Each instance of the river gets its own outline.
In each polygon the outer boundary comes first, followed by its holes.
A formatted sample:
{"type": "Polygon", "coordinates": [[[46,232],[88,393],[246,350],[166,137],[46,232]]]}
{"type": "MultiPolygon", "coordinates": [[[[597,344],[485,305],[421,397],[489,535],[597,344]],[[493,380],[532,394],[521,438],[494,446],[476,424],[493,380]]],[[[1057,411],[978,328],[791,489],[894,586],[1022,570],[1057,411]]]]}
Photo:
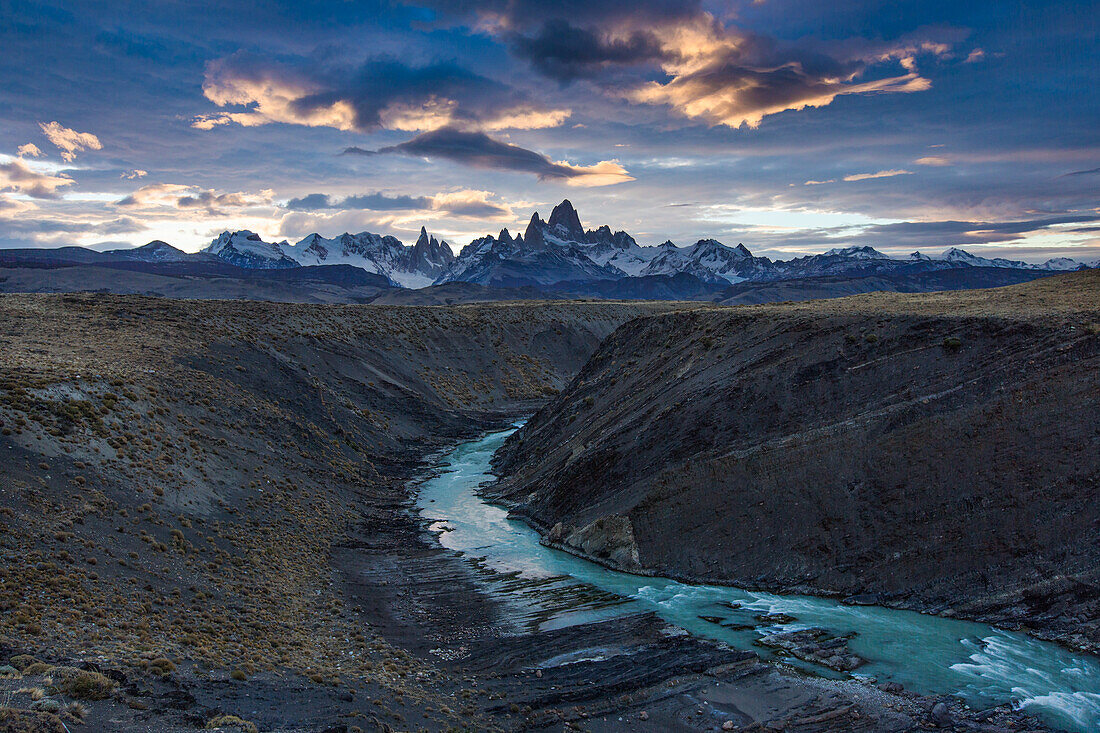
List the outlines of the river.
{"type": "MultiPolygon", "coordinates": [[[[688,632],[756,652],[766,659],[775,657],[753,642],[768,633],[820,626],[836,634],[856,633],[849,643],[850,650],[867,661],[853,675],[897,682],[921,694],[952,694],[979,708],[1011,701],[1054,726],[1076,731],[1100,731],[1100,659],[1068,651],[1057,645],[982,624],[872,606],[853,606],[817,597],[779,595],[721,586],[698,585],[619,572],[543,545],[537,532],[477,495],[477,486],[493,478],[488,466],[493,453],[513,430],[504,430],[461,444],[440,458],[440,473],[422,483],[418,500],[421,516],[431,521],[442,545],[466,556],[499,584],[501,595],[515,607],[516,622],[534,630],[554,628],[648,610],[688,632]],[[762,614],[783,614],[796,620],[759,621],[762,614]]],[[[839,677],[843,675],[807,662],[784,658],[784,662],[823,676],[839,677]]]]}

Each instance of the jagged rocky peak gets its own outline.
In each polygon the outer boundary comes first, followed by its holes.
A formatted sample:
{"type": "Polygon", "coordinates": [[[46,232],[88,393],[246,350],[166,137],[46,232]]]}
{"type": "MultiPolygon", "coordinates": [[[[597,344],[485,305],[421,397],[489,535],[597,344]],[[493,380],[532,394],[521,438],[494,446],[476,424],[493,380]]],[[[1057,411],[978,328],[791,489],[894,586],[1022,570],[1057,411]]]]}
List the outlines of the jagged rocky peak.
{"type": "Polygon", "coordinates": [[[524,240],[528,247],[532,248],[546,245],[543,236],[543,230],[546,225],[536,210],[533,214],[523,235],[524,240]]]}
{"type": "Polygon", "coordinates": [[[585,241],[585,233],[578,214],[569,199],[565,199],[554,208],[547,223],[548,228],[557,236],[568,241],[581,242],[585,241]]]}
{"type": "Polygon", "coordinates": [[[445,240],[441,241],[428,234],[425,227],[422,227],[419,237],[411,251],[411,261],[413,270],[425,269],[431,271],[451,263],[454,259],[454,255],[449,245],[445,240]]]}
{"type": "Polygon", "coordinates": [[[513,240],[508,229],[504,227],[500,232],[497,238],[499,242],[511,244],[513,240]]]}
{"type": "Polygon", "coordinates": [[[430,246],[431,241],[425,227],[423,225],[418,239],[414,246],[430,246]]]}

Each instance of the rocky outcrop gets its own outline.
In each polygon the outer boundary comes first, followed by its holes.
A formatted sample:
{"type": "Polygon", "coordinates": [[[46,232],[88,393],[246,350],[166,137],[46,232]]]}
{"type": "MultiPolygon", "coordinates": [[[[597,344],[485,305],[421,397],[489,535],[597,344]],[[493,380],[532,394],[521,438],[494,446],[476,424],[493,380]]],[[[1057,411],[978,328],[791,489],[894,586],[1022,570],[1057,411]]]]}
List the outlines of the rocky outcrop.
{"type": "Polygon", "coordinates": [[[642,571],[632,526],[628,517],[614,515],[600,518],[580,528],[568,527],[560,522],[554,525],[546,537],[550,544],[614,567],[635,572],[642,571]]]}
{"type": "Polygon", "coordinates": [[[607,339],[568,388],[505,444],[494,467],[504,478],[489,491],[541,527],[585,527],[607,516],[628,518],[640,566],[665,575],[745,586],[809,592],[975,618],[1028,631],[1088,650],[1100,646],[1100,273],[1082,272],[997,290],[908,296],[880,294],[831,301],[667,313],[628,322],[607,339]]]}

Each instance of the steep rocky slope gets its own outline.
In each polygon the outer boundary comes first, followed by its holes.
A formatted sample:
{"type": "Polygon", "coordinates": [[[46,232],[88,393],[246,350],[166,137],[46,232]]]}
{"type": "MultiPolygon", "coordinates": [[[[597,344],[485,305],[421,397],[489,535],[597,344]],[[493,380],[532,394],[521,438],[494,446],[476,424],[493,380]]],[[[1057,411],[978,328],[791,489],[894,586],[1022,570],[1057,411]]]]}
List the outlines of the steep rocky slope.
{"type": "Polygon", "coordinates": [[[874,294],[838,300],[666,313],[628,322],[603,343],[567,390],[533,417],[503,448],[495,467],[504,478],[490,490],[565,547],[622,568],[746,586],[810,592],[973,617],[1024,629],[1096,652],[1100,645],[1100,273],[1083,272],[997,290],[923,295],[874,294]]]}
{"type": "MultiPolygon", "coordinates": [[[[391,516],[406,501],[404,482],[428,451],[544,400],[567,382],[606,335],[627,319],[668,304],[507,304],[445,308],[320,306],[78,295],[0,296],[0,664],[26,653],[65,667],[80,663],[115,674],[105,686],[116,708],[89,714],[94,730],[171,730],[201,726],[218,713],[250,716],[262,728],[317,730],[323,720],[356,710],[351,694],[358,689],[387,707],[413,703],[408,726],[439,728],[472,723],[457,713],[461,703],[439,699],[438,675],[379,639],[357,606],[345,602],[332,556],[365,515],[391,516]]],[[[25,681],[11,683],[30,690],[45,666],[25,681]]],[[[0,681],[19,674],[4,669],[0,681]]]]}

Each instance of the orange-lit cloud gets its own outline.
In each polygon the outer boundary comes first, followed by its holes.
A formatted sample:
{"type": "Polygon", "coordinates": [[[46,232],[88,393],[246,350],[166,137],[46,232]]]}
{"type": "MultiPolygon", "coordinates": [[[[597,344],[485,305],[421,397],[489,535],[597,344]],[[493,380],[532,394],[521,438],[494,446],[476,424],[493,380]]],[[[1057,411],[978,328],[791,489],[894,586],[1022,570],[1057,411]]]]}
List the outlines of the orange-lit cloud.
{"type": "Polygon", "coordinates": [[[67,162],[71,162],[75,159],[76,153],[86,150],[102,150],[102,144],[94,134],[78,132],[53,121],[48,123],[39,123],[40,128],[49,141],[62,152],[60,157],[67,162]]]}
{"type": "Polygon", "coordinates": [[[842,180],[848,182],[853,182],[874,179],[892,177],[903,175],[912,175],[911,171],[900,169],[894,169],[890,170],[882,170],[872,173],[861,173],[844,176],[842,180]]]}
{"type": "Polygon", "coordinates": [[[225,215],[227,211],[273,206],[274,191],[264,190],[257,193],[235,192],[220,192],[191,185],[164,183],[156,183],[143,186],[127,196],[114,202],[114,206],[126,209],[151,213],[166,209],[177,215],[181,211],[191,211],[204,215],[225,215]]]}
{"type": "Polygon", "coordinates": [[[8,162],[0,164],[0,193],[17,193],[40,199],[54,199],[59,198],[61,189],[72,185],[74,181],[63,174],[53,175],[33,169],[20,159],[12,159],[8,162]]]}

